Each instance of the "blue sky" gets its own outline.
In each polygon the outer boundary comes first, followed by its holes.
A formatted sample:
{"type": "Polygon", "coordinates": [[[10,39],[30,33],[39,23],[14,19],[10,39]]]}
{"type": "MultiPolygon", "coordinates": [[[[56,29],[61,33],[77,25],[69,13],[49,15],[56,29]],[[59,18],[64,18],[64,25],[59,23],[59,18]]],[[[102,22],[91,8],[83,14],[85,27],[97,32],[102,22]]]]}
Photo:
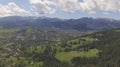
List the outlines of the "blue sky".
{"type": "Polygon", "coordinates": [[[0,17],[11,16],[17,15],[28,16],[45,16],[50,17],[67,18],[76,18],[87,17],[91,17],[100,18],[98,17],[105,18],[109,18],[120,19],[120,1],[116,0],[103,0],[105,1],[99,0],[85,0],[87,1],[79,0],[44,0],[46,1],[42,0],[0,0],[0,17]],[[105,2],[108,1],[108,3],[105,2]],[[16,9],[13,9],[14,8],[16,9]]]}

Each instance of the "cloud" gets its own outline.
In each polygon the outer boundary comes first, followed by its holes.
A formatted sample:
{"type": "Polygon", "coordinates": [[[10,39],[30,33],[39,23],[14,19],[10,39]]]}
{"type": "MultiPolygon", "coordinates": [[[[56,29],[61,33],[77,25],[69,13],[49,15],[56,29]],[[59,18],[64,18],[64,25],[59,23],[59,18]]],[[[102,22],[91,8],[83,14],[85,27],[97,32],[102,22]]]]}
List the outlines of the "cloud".
{"type": "Polygon", "coordinates": [[[47,2],[40,0],[29,0],[32,6],[32,11],[34,11],[39,14],[45,14],[50,13],[51,14],[55,12],[55,9],[54,9],[47,5],[48,0],[47,2]]]}
{"type": "Polygon", "coordinates": [[[53,5],[54,5],[63,11],[70,13],[73,13],[76,9],[77,7],[78,9],[78,0],[53,0],[49,1],[53,3],[49,3],[53,5]]]}
{"type": "MultiPolygon", "coordinates": [[[[21,8],[18,6],[13,2],[9,3],[6,5],[4,5],[0,4],[0,17],[8,16],[21,15],[19,16],[23,15],[22,16],[30,15],[35,13],[36,14],[52,14],[60,10],[68,13],[74,13],[76,10],[82,12],[86,12],[92,14],[94,14],[101,11],[104,15],[104,12],[108,12],[106,13],[113,12],[120,12],[120,0],[85,0],[81,1],[77,0],[29,0],[29,2],[31,6],[32,11],[28,11],[22,8],[21,8]]],[[[28,6],[29,8],[29,5],[28,6]]]]}
{"type": "Polygon", "coordinates": [[[40,14],[53,13],[59,9],[66,12],[71,13],[73,13],[77,10],[84,12],[93,13],[95,13],[101,11],[105,12],[103,11],[108,12],[120,12],[120,6],[119,8],[120,4],[120,1],[116,0],[85,0],[81,1],[77,0],[29,0],[32,6],[34,11],[40,14]],[[51,7],[51,6],[55,6],[56,7],[51,7]]]}
{"type": "Polygon", "coordinates": [[[56,12],[56,9],[50,6],[55,6],[57,8],[63,11],[65,11],[65,12],[73,13],[76,10],[76,7],[78,5],[78,0],[29,0],[32,6],[32,7],[35,12],[39,13],[39,14],[50,13],[50,14],[56,12]],[[76,5],[77,4],[77,5],[76,5]]]}
{"type": "Polygon", "coordinates": [[[84,0],[84,1],[79,3],[79,8],[81,11],[90,12],[88,13],[100,11],[104,11],[107,12],[105,11],[112,12],[120,12],[120,6],[119,8],[120,4],[120,1],[116,0],[84,0]]]}
{"type": "Polygon", "coordinates": [[[19,16],[24,15],[30,15],[30,12],[23,9],[18,6],[13,2],[10,2],[12,3],[8,3],[7,5],[1,5],[0,3],[0,17],[10,16],[21,15],[19,16]]]}

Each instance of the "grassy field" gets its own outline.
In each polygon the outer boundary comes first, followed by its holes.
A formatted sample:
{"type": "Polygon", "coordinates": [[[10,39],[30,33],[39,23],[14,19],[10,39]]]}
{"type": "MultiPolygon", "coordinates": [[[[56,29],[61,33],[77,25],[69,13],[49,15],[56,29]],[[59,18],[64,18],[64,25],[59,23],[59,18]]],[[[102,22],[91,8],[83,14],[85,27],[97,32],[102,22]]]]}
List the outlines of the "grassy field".
{"type": "Polygon", "coordinates": [[[77,47],[82,46],[86,44],[88,44],[94,41],[94,39],[90,37],[82,37],[84,38],[80,38],[72,40],[67,41],[67,46],[71,46],[72,49],[76,49],[77,47]]]}
{"type": "Polygon", "coordinates": [[[120,32],[120,30],[113,30],[116,32],[120,32]]]}
{"type": "Polygon", "coordinates": [[[13,33],[19,31],[16,29],[0,29],[0,33],[13,33]]]}
{"type": "Polygon", "coordinates": [[[2,29],[0,29],[0,39],[5,39],[13,37],[11,36],[15,34],[14,33],[18,31],[19,30],[15,29],[10,30],[12,29],[7,30],[6,28],[6,30],[2,29]]]}
{"type": "Polygon", "coordinates": [[[77,57],[89,57],[87,58],[92,57],[97,57],[97,53],[100,52],[96,49],[92,49],[87,52],[79,52],[75,51],[67,52],[61,52],[56,54],[55,56],[58,60],[68,62],[70,62],[72,58],[77,57]]]}

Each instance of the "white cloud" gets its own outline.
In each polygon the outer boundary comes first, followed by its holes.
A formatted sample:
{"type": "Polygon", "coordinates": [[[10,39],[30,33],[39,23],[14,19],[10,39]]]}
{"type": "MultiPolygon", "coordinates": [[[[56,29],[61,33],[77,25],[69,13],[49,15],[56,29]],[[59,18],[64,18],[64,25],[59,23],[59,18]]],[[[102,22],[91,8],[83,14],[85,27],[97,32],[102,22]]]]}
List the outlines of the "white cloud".
{"type": "Polygon", "coordinates": [[[55,12],[57,10],[54,8],[50,6],[55,6],[57,8],[61,9],[63,11],[72,13],[72,11],[73,13],[76,8],[76,4],[78,4],[78,0],[29,0],[31,4],[34,11],[40,14],[49,13],[50,13],[50,14],[55,12]]]}
{"type": "MultiPolygon", "coordinates": [[[[93,14],[98,12],[101,11],[102,11],[104,15],[104,12],[110,13],[108,12],[120,12],[120,0],[85,0],[81,1],[77,0],[29,0],[30,4],[31,4],[32,14],[36,13],[39,14],[51,14],[55,13],[58,9],[64,11],[64,12],[73,13],[77,10],[84,12],[87,12],[93,14]]],[[[30,11],[28,11],[24,9],[23,9],[18,6],[13,2],[10,2],[12,3],[7,3],[9,4],[5,5],[0,4],[0,17],[8,16],[19,15],[31,15],[30,11]]]]}
{"type": "Polygon", "coordinates": [[[32,10],[39,14],[43,14],[50,13],[51,14],[55,12],[55,9],[54,9],[49,6],[48,6],[46,2],[41,0],[30,0],[30,2],[32,6],[32,10]]]}
{"type": "Polygon", "coordinates": [[[120,12],[120,6],[119,8],[120,4],[120,1],[116,0],[84,0],[84,1],[79,3],[79,7],[81,8],[78,8],[82,11],[85,11],[90,13],[91,12],[104,11],[116,12],[120,12]]]}
{"type": "Polygon", "coordinates": [[[67,12],[72,13],[77,10],[79,10],[85,12],[91,13],[95,13],[99,11],[101,11],[105,12],[103,11],[108,12],[120,12],[120,6],[119,8],[120,4],[120,0],[84,0],[80,2],[79,0],[29,0],[33,7],[34,7],[33,11],[34,10],[39,13],[41,14],[48,13],[54,13],[56,9],[50,6],[54,5],[56,8],[57,8],[63,11],[67,12]]]}
{"type": "Polygon", "coordinates": [[[57,5],[55,6],[62,10],[66,12],[73,13],[76,9],[77,7],[78,9],[78,0],[53,0],[49,1],[53,3],[50,4],[57,5]]]}
{"type": "Polygon", "coordinates": [[[12,3],[8,3],[7,5],[1,5],[0,3],[0,17],[10,16],[21,15],[30,15],[29,11],[27,11],[19,7],[13,2],[10,2],[12,3]]]}

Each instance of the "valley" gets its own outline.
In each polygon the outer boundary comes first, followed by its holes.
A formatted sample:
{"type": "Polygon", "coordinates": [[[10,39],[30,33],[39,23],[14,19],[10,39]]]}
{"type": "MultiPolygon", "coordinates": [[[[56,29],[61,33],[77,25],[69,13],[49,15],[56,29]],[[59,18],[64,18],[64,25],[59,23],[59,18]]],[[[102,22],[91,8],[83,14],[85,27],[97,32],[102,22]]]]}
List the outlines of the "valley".
{"type": "Polygon", "coordinates": [[[119,50],[120,45],[119,43],[120,39],[119,35],[120,33],[119,24],[120,21],[116,20],[101,19],[85,18],[78,19],[64,20],[53,18],[39,18],[33,19],[32,17],[28,17],[27,20],[22,17],[15,17],[17,18],[12,20],[13,17],[2,18],[0,22],[0,67],[89,67],[108,67],[106,66],[119,67],[119,61],[120,63],[119,55],[120,57],[119,50]],[[19,22],[21,23],[16,23],[19,22]]]}
{"type": "Polygon", "coordinates": [[[119,57],[119,46],[120,46],[119,42],[120,36],[119,38],[120,30],[120,29],[116,29],[105,31],[98,32],[80,36],[76,37],[73,36],[76,34],[70,34],[70,37],[68,34],[70,33],[63,33],[63,31],[61,36],[61,33],[57,33],[47,32],[47,36],[43,36],[46,34],[39,30],[33,29],[18,30],[16,29],[1,29],[0,32],[0,66],[3,67],[44,67],[59,67],[57,66],[64,67],[88,67],[86,66],[93,67],[97,67],[101,66],[105,67],[109,65],[110,66],[119,67],[119,63],[120,59],[118,59],[119,57]],[[55,37],[55,34],[59,36],[55,37]],[[54,38],[58,38],[56,39],[54,38]]]}

